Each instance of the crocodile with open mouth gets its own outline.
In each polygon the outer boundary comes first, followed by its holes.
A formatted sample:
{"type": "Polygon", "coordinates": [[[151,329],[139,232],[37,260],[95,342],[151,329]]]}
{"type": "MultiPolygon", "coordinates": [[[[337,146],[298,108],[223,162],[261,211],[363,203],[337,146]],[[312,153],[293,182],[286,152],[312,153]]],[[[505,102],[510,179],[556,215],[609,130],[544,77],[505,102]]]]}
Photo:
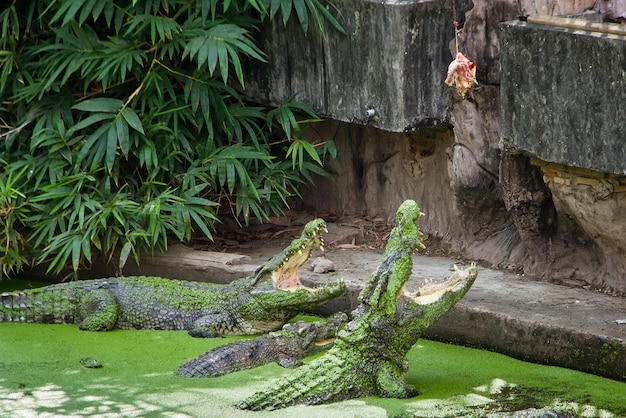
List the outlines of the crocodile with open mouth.
{"type": "Polygon", "coordinates": [[[359,305],[352,314],[353,318],[338,335],[331,349],[326,353],[281,379],[268,388],[256,393],[239,404],[237,408],[252,410],[271,410],[298,404],[313,405],[376,395],[384,397],[406,398],[418,395],[418,390],[407,382],[404,377],[408,368],[406,354],[417,341],[423,331],[436,321],[462,298],[472,285],[477,275],[475,264],[464,270],[457,269],[450,277],[438,283],[426,283],[415,292],[408,292],[404,286],[411,274],[413,261],[412,254],[421,243],[419,230],[415,222],[422,213],[415,201],[407,200],[398,209],[394,226],[377,270],[370,276],[359,296],[359,305]]]}
{"type": "Polygon", "coordinates": [[[214,337],[222,335],[249,335],[277,330],[302,310],[315,307],[345,293],[345,285],[342,281],[313,288],[302,285],[298,276],[298,268],[306,262],[315,248],[323,249],[322,232],[326,232],[326,223],[321,219],[315,219],[305,225],[300,236],[281,252],[262,265],[252,276],[239,279],[225,285],[177,280],[171,280],[166,278],[137,276],[76,281],[51,285],[40,288],[0,294],[0,322],[69,323],[78,323],[81,330],[90,331],[106,331],[114,328],[127,329],[188,330],[193,337],[214,337]]]}

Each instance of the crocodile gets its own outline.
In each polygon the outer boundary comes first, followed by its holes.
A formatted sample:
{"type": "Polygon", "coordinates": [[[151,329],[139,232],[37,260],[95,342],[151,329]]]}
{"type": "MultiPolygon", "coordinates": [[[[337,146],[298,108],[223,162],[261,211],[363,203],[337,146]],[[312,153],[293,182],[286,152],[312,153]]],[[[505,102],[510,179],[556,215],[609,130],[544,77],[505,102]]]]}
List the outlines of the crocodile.
{"type": "Polygon", "coordinates": [[[359,295],[357,308],[352,312],[353,319],[339,332],[333,345],[328,352],[280,379],[269,387],[254,394],[237,405],[239,409],[254,410],[272,410],[299,404],[313,405],[369,396],[404,398],[418,396],[418,390],[406,381],[405,376],[408,369],[407,352],[416,342],[424,330],[436,321],[458,301],[469,290],[477,275],[477,270],[474,264],[465,269],[456,269],[450,277],[437,283],[426,283],[413,292],[407,291],[405,284],[411,273],[413,261],[411,256],[418,247],[423,247],[416,221],[422,214],[416,202],[408,200],[401,204],[396,214],[394,225],[377,270],[370,276],[359,295]]]}
{"type": "Polygon", "coordinates": [[[332,345],[335,337],[341,325],[346,322],[347,317],[344,313],[324,321],[308,322],[302,320],[284,325],[282,330],[270,333],[253,339],[235,342],[217,347],[183,364],[176,370],[176,374],[183,377],[216,377],[233,372],[256,367],[273,362],[278,363],[281,367],[293,368],[302,364],[301,360],[305,357],[327,349],[332,345]]]}
{"type": "Polygon", "coordinates": [[[303,285],[298,275],[298,268],[306,262],[315,248],[323,249],[322,232],[327,232],[326,223],[321,219],[315,219],[305,225],[300,236],[282,251],[258,268],[253,275],[235,280],[225,285],[202,282],[174,280],[158,277],[135,276],[76,281],[55,284],[35,289],[0,294],[0,322],[69,323],[79,323],[79,329],[87,331],[106,331],[114,328],[125,329],[187,330],[192,337],[215,337],[223,335],[249,335],[277,330],[302,310],[313,308],[345,293],[345,285],[343,281],[311,288],[303,285]]]}

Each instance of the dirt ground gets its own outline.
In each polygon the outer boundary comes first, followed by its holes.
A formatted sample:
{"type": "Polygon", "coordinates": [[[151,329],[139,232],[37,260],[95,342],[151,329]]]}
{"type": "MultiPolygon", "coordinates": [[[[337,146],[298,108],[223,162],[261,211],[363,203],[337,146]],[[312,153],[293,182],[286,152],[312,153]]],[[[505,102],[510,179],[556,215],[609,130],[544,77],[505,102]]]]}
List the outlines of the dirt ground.
{"type": "MultiPolygon", "coordinates": [[[[212,241],[205,238],[196,238],[190,245],[193,249],[229,253],[246,252],[257,247],[283,247],[299,236],[303,225],[315,218],[322,218],[329,224],[342,229],[342,233],[335,233],[331,230],[330,236],[325,237],[325,249],[330,251],[358,249],[378,251],[382,252],[393,225],[380,217],[373,218],[365,216],[342,216],[333,212],[293,211],[287,211],[283,217],[271,217],[269,222],[261,223],[255,219],[250,221],[248,226],[241,225],[229,218],[224,218],[224,224],[218,225],[212,241]]],[[[437,237],[425,235],[421,238],[426,248],[419,252],[424,255],[455,258],[459,260],[463,259],[462,255],[454,252],[437,237]]]]}

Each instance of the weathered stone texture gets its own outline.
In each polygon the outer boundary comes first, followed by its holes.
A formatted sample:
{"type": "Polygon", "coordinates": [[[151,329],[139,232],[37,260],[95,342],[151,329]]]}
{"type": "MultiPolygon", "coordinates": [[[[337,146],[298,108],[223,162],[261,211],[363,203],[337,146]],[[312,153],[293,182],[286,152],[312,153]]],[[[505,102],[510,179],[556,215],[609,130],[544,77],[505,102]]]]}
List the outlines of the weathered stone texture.
{"type": "Polygon", "coordinates": [[[503,24],[501,34],[502,53],[501,62],[502,129],[503,142],[507,146],[525,151],[544,160],[611,173],[626,174],[626,147],[623,142],[626,135],[626,37],[594,32],[590,32],[517,22],[503,24]]]}
{"type": "Polygon", "coordinates": [[[588,285],[594,288],[611,290],[626,295],[626,234],[626,177],[606,174],[538,161],[544,173],[544,179],[552,194],[555,207],[558,213],[575,220],[579,233],[571,236],[568,241],[572,250],[576,249],[574,256],[563,254],[563,259],[571,259],[569,266],[576,267],[586,280],[588,285]],[[584,256],[591,247],[597,255],[598,263],[584,256]],[[584,275],[585,271],[589,266],[593,267],[591,273],[584,275]]]}
{"type": "Polygon", "coordinates": [[[522,10],[522,14],[540,14],[556,16],[579,13],[592,9],[598,6],[598,3],[604,3],[603,1],[591,0],[520,0],[519,3],[522,10]]]}
{"type": "MultiPolygon", "coordinates": [[[[523,261],[524,272],[531,277],[540,277],[564,284],[580,287],[589,286],[601,287],[606,270],[602,251],[585,228],[581,227],[568,211],[563,211],[562,205],[555,204],[555,199],[551,190],[544,181],[545,176],[541,168],[531,164],[530,158],[521,154],[504,153],[500,164],[500,183],[503,189],[504,201],[510,215],[514,222],[526,250],[527,256],[523,261]]],[[[612,289],[616,289],[616,283],[613,283],[612,289]]]]}
{"type": "Polygon", "coordinates": [[[626,134],[626,37],[600,33],[515,22],[502,24],[501,47],[502,142],[506,149],[501,164],[500,179],[508,209],[528,253],[528,258],[523,264],[526,273],[566,284],[601,289],[626,294],[626,242],[624,237],[626,208],[625,192],[626,174],[626,147],[623,140],[626,134]],[[535,162],[541,169],[530,165],[528,155],[539,157],[535,162]],[[538,170],[543,174],[538,182],[538,170]]]}
{"type": "MultiPolygon", "coordinates": [[[[465,25],[459,37],[459,49],[477,65],[477,76],[481,84],[500,84],[500,68],[499,61],[500,53],[499,34],[501,22],[517,18],[521,13],[521,4],[515,0],[486,0],[482,1],[474,1],[474,7],[466,14],[465,25]]],[[[451,48],[454,52],[456,46],[453,44],[451,48]]]]}
{"type": "Polygon", "coordinates": [[[308,140],[334,139],[341,161],[341,167],[335,167],[335,177],[317,179],[315,185],[303,193],[305,204],[318,208],[334,210],[340,213],[352,213],[374,216],[384,216],[391,221],[400,202],[410,197],[420,201],[420,207],[426,215],[420,221],[421,230],[450,241],[460,228],[459,214],[455,208],[453,192],[450,188],[450,151],[453,144],[453,137],[449,126],[440,127],[399,134],[359,125],[347,124],[336,121],[327,121],[313,124],[307,132],[308,140]]]}
{"type": "Polygon", "coordinates": [[[470,92],[467,99],[461,100],[454,96],[450,110],[454,127],[454,145],[451,151],[451,169],[450,182],[459,210],[464,232],[456,239],[464,243],[453,242],[452,246],[471,257],[486,259],[495,264],[521,265],[525,254],[514,226],[504,204],[501,186],[499,180],[500,149],[498,145],[500,132],[497,116],[499,112],[499,96],[497,86],[482,85],[470,92]]]}
{"type": "MultiPolygon", "coordinates": [[[[385,130],[400,132],[446,121],[447,96],[448,88],[443,82],[450,58],[447,46],[454,33],[452,3],[444,0],[424,1],[384,1],[338,0],[332,2],[340,12],[338,19],[347,33],[342,34],[329,28],[327,36],[323,37],[311,27],[305,36],[296,21],[290,21],[285,28],[279,19],[264,26],[261,36],[261,48],[268,53],[268,65],[255,63],[247,69],[245,95],[255,101],[277,105],[293,96],[313,107],[320,115],[345,122],[371,124],[385,130]],[[365,116],[368,109],[374,109],[377,113],[372,119],[365,116]]],[[[469,0],[455,0],[460,17],[470,6],[469,0]]]]}

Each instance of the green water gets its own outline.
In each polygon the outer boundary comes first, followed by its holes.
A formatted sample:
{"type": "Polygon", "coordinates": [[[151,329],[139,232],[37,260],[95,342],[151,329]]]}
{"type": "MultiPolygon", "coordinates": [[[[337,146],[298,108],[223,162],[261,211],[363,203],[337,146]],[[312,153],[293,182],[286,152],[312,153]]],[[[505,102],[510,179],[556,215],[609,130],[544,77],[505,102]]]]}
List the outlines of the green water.
{"type": "Polygon", "coordinates": [[[180,364],[214,347],[241,338],[235,337],[207,340],[189,338],[185,332],[116,330],[103,333],[80,332],[75,325],[48,325],[0,323],[0,416],[17,417],[87,417],[273,417],[452,417],[456,416],[481,417],[490,411],[509,410],[557,405],[565,406],[580,416],[597,417],[626,417],[626,384],[566,369],[530,364],[485,351],[421,340],[409,353],[410,369],[407,377],[423,394],[408,400],[367,398],[314,407],[298,406],[279,411],[255,413],[237,410],[231,406],[268,385],[273,379],[290,371],[273,364],[212,379],[186,379],[175,376],[173,372],[180,364]],[[86,369],[78,362],[85,357],[93,357],[104,365],[98,369],[86,369]]]}

